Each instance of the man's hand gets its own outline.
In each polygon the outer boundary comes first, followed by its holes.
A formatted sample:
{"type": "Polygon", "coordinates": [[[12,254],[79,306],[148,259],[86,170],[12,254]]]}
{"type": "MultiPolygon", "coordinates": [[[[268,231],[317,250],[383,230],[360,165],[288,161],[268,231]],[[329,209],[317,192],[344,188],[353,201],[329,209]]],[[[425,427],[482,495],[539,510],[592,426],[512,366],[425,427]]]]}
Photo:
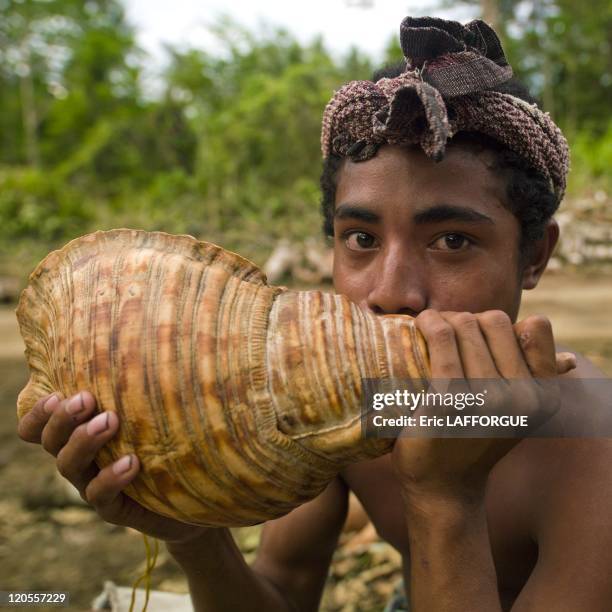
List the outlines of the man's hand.
{"type": "MultiPolygon", "coordinates": [[[[426,339],[430,355],[432,379],[453,379],[470,391],[470,379],[493,379],[501,381],[496,387],[498,397],[487,396],[487,414],[527,414],[531,423],[541,423],[551,416],[559,406],[556,376],[576,366],[568,354],[556,355],[551,325],[545,317],[530,317],[513,326],[509,317],[501,311],[492,311],[476,314],[426,310],[416,318],[416,325],[426,339]]],[[[479,503],[483,497],[488,474],[492,468],[521,438],[514,436],[506,438],[453,438],[399,437],[392,455],[395,468],[409,503],[424,504],[429,497],[433,500],[449,499],[479,503]]]]}
{"type": "Polygon", "coordinates": [[[69,399],[62,399],[57,393],[40,399],[30,411],[22,417],[18,425],[18,434],[25,441],[42,445],[45,450],[57,458],[57,470],[77,488],[82,498],[93,507],[103,520],[110,523],[130,527],[164,541],[176,543],[185,543],[203,533],[205,528],[186,524],[151,512],[121,492],[136,476],[140,468],[138,458],[134,455],[126,455],[100,471],[93,460],[99,451],[119,430],[119,419],[114,412],[108,411],[96,415],[96,401],[90,393],[82,392],[69,399]]]}

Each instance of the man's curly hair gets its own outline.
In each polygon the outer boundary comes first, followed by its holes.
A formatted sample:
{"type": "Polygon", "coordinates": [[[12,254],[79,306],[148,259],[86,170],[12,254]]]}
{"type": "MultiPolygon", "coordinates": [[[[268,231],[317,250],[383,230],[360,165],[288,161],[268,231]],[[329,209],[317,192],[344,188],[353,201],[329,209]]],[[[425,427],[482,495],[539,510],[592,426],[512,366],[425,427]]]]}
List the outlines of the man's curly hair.
{"type": "MultiPolygon", "coordinates": [[[[507,180],[506,193],[507,207],[515,216],[519,222],[521,230],[519,251],[526,258],[531,251],[535,242],[542,237],[547,223],[559,206],[559,200],[552,190],[549,181],[539,172],[534,169],[520,156],[489,136],[476,132],[458,132],[448,144],[464,146],[476,154],[488,151],[493,153],[494,162],[490,169],[507,180]]],[[[334,237],[333,222],[338,171],[346,158],[335,155],[331,155],[324,160],[320,183],[322,193],[321,208],[323,219],[323,231],[327,237],[334,237]]],[[[494,89],[497,91],[510,94],[531,104],[536,102],[527,89],[518,79],[514,78],[494,89]]],[[[374,73],[371,81],[376,82],[382,78],[393,78],[399,76],[405,69],[405,61],[383,68],[374,73]]]]}

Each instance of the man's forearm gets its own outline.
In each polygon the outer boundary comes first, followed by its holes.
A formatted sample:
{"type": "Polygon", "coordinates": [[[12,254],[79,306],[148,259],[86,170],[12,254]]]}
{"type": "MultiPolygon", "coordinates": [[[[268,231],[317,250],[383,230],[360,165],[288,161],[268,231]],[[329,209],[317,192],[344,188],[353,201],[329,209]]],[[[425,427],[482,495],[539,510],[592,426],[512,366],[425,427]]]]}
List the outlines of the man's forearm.
{"type": "Polygon", "coordinates": [[[295,612],[288,601],[272,583],[249,567],[228,529],[211,529],[187,544],[167,544],[168,550],[184,571],[187,578],[195,612],[204,611],[209,612],[230,610],[240,612],[268,610],[276,612],[295,612]]]}
{"type": "Polygon", "coordinates": [[[416,496],[408,496],[406,500],[410,547],[410,598],[413,612],[450,612],[470,610],[474,612],[501,612],[501,608],[494,565],[489,540],[484,503],[466,504],[456,500],[441,500],[425,503],[416,496]]]}

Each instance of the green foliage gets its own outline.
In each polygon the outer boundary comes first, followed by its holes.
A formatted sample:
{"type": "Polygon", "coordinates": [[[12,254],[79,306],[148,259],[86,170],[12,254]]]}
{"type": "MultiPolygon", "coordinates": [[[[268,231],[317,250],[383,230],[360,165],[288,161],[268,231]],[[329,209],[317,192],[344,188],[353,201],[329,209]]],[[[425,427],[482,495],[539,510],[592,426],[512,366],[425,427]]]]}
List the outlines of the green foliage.
{"type": "Polygon", "coordinates": [[[384,52],[383,64],[386,65],[395,64],[403,59],[403,53],[401,48],[399,39],[397,36],[393,36],[387,43],[384,52]]]}
{"type": "Polygon", "coordinates": [[[599,136],[600,129],[595,133],[585,130],[576,133],[570,140],[570,145],[572,153],[572,165],[568,185],[568,190],[571,195],[586,193],[591,193],[597,189],[602,189],[608,193],[612,193],[612,178],[610,174],[610,168],[612,168],[612,120],[607,123],[607,130],[599,136]]]}
{"type": "Polygon", "coordinates": [[[65,185],[56,175],[32,168],[19,168],[0,170],[0,238],[9,239],[32,238],[47,242],[57,240],[78,231],[92,218],[92,210],[82,206],[81,194],[65,185]]]}
{"type": "Polygon", "coordinates": [[[523,18],[514,18],[514,27],[510,43],[510,57],[519,73],[541,99],[544,106],[563,127],[571,134],[577,130],[588,130],[600,135],[605,131],[612,102],[612,4],[607,0],[593,0],[587,3],[570,0],[540,0],[527,3],[523,18]]]}
{"type": "MultiPolygon", "coordinates": [[[[333,91],[348,80],[369,78],[373,70],[372,62],[353,47],[344,58],[333,57],[318,39],[302,45],[287,31],[268,27],[255,34],[224,18],[211,29],[216,38],[215,51],[167,47],[168,61],[158,84],[159,94],[153,99],[142,94],[142,55],[119,0],[0,0],[0,263],[15,254],[37,258],[49,248],[86,231],[123,225],[194,234],[234,249],[261,262],[278,237],[301,239],[320,232],[318,175],[320,170],[320,124],[322,112],[333,91]]],[[[567,0],[485,1],[464,0],[500,15],[505,45],[511,60],[567,131],[574,151],[569,193],[608,183],[607,172],[612,162],[612,128],[608,118],[612,81],[611,54],[612,7],[603,0],[579,4],[567,0]]],[[[393,62],[402,58],[396,38],[388,42],[384,61],[393,62]]]]}

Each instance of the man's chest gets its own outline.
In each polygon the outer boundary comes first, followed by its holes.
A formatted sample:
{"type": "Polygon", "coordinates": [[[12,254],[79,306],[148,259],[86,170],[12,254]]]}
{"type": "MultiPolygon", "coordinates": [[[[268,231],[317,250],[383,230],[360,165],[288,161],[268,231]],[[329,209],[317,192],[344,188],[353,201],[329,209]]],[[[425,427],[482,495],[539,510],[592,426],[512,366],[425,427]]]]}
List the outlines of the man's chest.
{"type": "MultiPolygon", "coordinates": [[[[511,463],[502,465],[490,477],[486,496],[487,516],[492,553],[498,578],[501,599],[514,600],[531,574],[537,558],[538,548],[531,536],[531,510],[529,504],[530,495],[516,470],[511,463]]],[[[342,477],[358,498],[371,519],[379,535],[401,553],[407,565],[409,561],[408,525],[399,486],[392,469],[390,455],[378,459],[354,465],[343,471],[342,477]]]]}

